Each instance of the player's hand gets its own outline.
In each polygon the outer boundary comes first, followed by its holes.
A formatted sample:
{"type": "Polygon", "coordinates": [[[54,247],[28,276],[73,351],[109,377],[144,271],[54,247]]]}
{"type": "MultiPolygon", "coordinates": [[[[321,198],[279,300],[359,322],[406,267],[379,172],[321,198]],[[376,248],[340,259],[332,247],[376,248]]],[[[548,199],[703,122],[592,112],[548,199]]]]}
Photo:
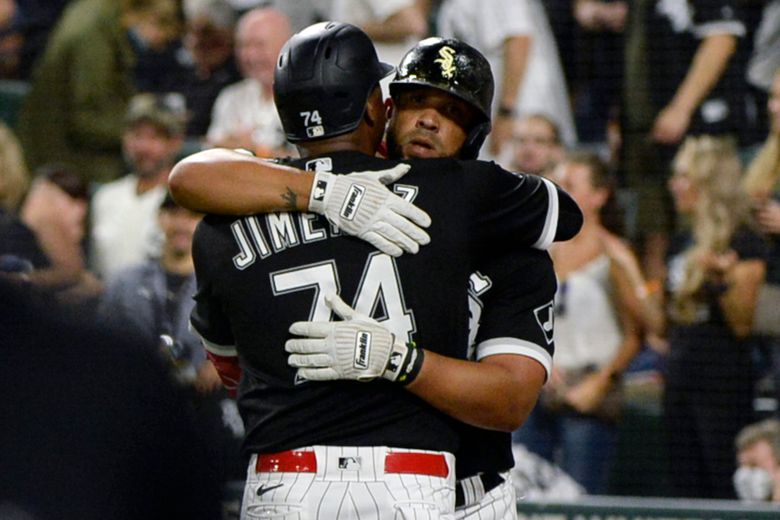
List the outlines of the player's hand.
{"type": "Polygon", "coordinates": [[[684,108],[670,105],[662,110],[655,119],[652,131],[652,136],[655,141],[662,144],[671,145],[679,143],[684,137],[689,127],[692,114],[684,108]]]}
{"type": "Polygon", "coordinates": [[[771,199],[757,207],[754,214],[756,220],[763,232],[770,234],[780,234],[780,202],[771,199]]]}
{"type": "Polygon", "coordinates": [[[422,350],[399,343],[391,332],[375,320],[354,310],[337,295],[325,295],[326,304],[345,321],[331,322],[294,322],[290,328],[290,332],[303,338],[287,340],[285,350],[290,353],[287,364],[298,369],[297,374],[305,379],[318,381],[343,380],[369,381],[379,377],[405,384],[409,383],[417,373],[422,362],[422,350]]]}
{"type": "Polygon", "coordinates": [[[338,175],[326,172],[316,172],[309,204],[309,210],[326,216],[330,222],[346,233],[363,239],[381,251],[392,256],[401,256],[404,252],[417,253],[420,246],[430,243],[430,236],[422,229],[430,225],[431,219],[427,213],[395,194],[385,186],[398,180],[410,169],[409,165],[400,164],[388,170],[356,172],[345,175],[338,175]]]}

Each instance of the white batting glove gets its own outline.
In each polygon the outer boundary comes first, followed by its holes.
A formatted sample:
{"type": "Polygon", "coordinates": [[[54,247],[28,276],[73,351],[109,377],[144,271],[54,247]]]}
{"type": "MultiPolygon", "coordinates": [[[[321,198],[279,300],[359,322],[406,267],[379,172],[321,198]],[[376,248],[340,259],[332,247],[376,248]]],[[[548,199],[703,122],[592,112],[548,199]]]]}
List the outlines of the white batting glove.
{"type": "Polygon", "coordinates": [[[288,364],[297,369],[297,375],[313,381],[346,380],[368,381],[380,377],[403,384],[409,384],[417,375],[422,365],[424,351],[413,344],[405,345],[397,341],[394,335],[372,318],[357,312],[336,295],[325,295],[326,302],[331,309],[346,321],[332,322],[294,322],[288,331],[305,338],[288,340],[285,344],[285,350],[290,353],[288,364]]]}
{"type": "Polygon", "coordinates": [[[391,169],[376,171],[355,172],[345,175],[339,175],[326,172],[316,172],[309,202],[309,211],[323,215],[332,223],[345,233],[363,239],[384,253],[397,257],[405,252],[418,253],[420,245],[427,245],[430,241],[430,237],[422,228],[430,226],[431,220],[427,213],[395,194],[385,186],[396,181],[408,172],[410,165],[399,164],[391,169]]]}

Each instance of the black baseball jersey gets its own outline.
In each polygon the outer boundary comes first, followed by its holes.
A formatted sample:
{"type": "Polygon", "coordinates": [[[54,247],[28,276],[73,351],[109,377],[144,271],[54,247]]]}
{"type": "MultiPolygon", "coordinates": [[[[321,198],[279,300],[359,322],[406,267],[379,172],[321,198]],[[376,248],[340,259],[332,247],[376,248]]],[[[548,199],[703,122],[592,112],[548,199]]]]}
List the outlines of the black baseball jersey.
{"type": "MultiPolygon", "coordinates": [[[[658,0],[647,3],[646,23],[647,63],[649,79],[653,82],[648,91],[655,109],[659,110],[671,102],[680,85],[684,81],[696,53],[703,39],[711,35],[724,34],[742,38],[746,33],[743,8],[738,0],[658,0]]],[[[741,122],[745,93],[744,66],[747,50],[746,44],[740,41],[735,55],[730,58],[726,67],[719,79],[693,114],[689,134],[719,134],[738,131],[741,122]]]]}
{"type": "MultiPolygon", "coordinates": [[[[522,248],[575,234],[581,223],[581,214],[574,201],[548,181],[536,177],[510,174],[491,163],[441,159],[412,162],[412,170],[392,187],[431,215],[433,223],[428,230],[433,240],[417,254],[395,258],[382,254],[360,239],[340,235],[324,218],[309,214],[279,213],[242,218],[207,215],[196,230],[193,249],[198,287],[192,324],[215,353],[237,351],[243,374],[238,391],[239,406],[246,428],[245,448],[250,452],[271,452],[311,445],[383,445],[454,452],[459,441],[452,420],[398,386],[382,380],[368,385],[353,381],[319,382],[296,381],[296,371],[288,365],[284,345],[291,322],[302,320],[328,321],[331,317],[323,296],[334,291],[357,310],[380,321],[402,340],[415,340],[419,345],[439,344],[443,355],[465,358],[468,332],[468,303],[464,289],[475,266],[499,250],[522,248]]],[[[343,172],[384,169],[396,164],[352,151],[294,162],[297,167],[343,172]]]]}
{"type": "MultiPolygon", "coordinates": [[[[469,358],[476,361],[495,354],[513,354],[526,356],[537,360],[545,367],[549,378],[554,350],[553,333],[553,300],[557,287],[557,283],[552,260],[547,252],[534,249],[527,249],[520,251],[514,251],[489,260],[470,278],[469,293],[471,316],[469,358]]],[[[461,448],[456,454],[456,465],[457,478],[469,477],[481,472],[502,472],[511,469],[514,464],[511,446],[511,433],[479,428],[465,424],[460,424],[461,448]]]]}

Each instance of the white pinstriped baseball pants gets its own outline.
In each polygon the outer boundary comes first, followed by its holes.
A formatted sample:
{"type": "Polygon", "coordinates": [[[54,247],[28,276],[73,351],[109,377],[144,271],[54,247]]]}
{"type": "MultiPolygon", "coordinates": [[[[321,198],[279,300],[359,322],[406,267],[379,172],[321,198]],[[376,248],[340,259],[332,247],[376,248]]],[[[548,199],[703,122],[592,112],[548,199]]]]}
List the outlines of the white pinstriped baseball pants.
{"type": "Polygon", "coordinates": [[[314,446],[272,455],[252,455],[248,468],[240,519],[242,520],[454,520],[454,457],[451,453],[381,447],[314,446]]]}
{"type": "MultiPolygon", "coordinates": [[[[473,493],[466,492],[467,501],[465,505],[456,509],[455,514],[456,520],[517,520],[517,513],[516,494],[510,471],[501,474],[505,481],[486,493],[476,488],[473,493]]],[[[482,487],[480,483],[477,487],[482,487]]]]}

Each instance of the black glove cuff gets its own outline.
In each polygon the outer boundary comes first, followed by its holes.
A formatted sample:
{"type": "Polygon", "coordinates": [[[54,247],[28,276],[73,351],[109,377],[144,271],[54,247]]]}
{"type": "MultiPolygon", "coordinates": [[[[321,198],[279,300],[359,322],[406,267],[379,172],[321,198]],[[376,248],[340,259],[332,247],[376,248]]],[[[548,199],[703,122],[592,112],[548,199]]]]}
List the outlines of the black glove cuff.
{"type": "Polygon", "coordinates": [[[417,347],[416,343],[412,341],[406,344],[409,350],[406,355],[399,373],[401,373],[395,381],[404,387],[416,379],[420,372],[424,361],[424,349],[417,347]]]}

